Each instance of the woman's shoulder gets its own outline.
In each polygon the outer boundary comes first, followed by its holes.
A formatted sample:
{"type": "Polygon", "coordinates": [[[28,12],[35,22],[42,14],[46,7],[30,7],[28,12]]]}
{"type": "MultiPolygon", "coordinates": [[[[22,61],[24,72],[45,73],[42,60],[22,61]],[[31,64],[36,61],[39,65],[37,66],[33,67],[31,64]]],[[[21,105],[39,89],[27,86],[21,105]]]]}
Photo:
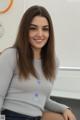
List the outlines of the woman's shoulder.
{"type": "Polygon", "coordinates": [[[16,58],[17,49],[15,48],[10,48],[12,47],[8,48],[2,51],[0,56],[0,60],[7,61],[12,62],[10,61],[15,61],[15,63],[17,59],[16,58]]]}
{"type": "Polygon", "coordinates": [[[1,56],[9,56],[7,57],[15,56],[17,52],[16,48],[13,48],[12,47],[4,49],[1,53],[1,56]]]}
{"type": "Polygon", "coordinates": [[[11,73],[11,71],[17,70],[16,69],[17,63],[16,50],[17,49],[12,48],[8,48],[6,49],[1,52],[0,59],[0,73],[2,71],[6,72],[4,71],[11,73]],[[1,71],[1,69],[2,69],[2,70],[1,71]],[[8,70],[7,71],[7,69],[8,69],[8,70]]]}
{"type": "Polygon", "coordinates": [[[16,48],[10,47],[5,49],[4,49],[1,54],[3,53],[4,55],[4,53],[9,54],[15,54],[17,52],[16,48]]]}

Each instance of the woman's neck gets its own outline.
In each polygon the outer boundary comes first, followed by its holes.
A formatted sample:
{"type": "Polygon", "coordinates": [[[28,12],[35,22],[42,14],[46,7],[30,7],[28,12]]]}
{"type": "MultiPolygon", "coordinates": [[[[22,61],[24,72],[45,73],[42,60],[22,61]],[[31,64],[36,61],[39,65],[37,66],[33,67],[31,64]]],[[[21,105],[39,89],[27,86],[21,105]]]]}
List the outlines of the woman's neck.
{"type": "Polygon", "coordinates": [[[34,59],[40,59],[41,57],[40,52],[41,54],[41,50],[35,50],[34,53],[34,59]]]}

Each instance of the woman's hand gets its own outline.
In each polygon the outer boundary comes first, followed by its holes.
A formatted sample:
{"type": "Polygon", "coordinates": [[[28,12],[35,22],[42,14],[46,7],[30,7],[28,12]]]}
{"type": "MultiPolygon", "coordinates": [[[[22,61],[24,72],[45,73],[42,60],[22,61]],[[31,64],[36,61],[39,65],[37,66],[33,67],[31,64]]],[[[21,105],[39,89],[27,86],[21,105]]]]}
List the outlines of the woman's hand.
{"type": "Polygon", "coordinates": [[[66,109],[63,114],[64,120],[76,120],[76,117],[75,116],[70,109],[66,109]]]}

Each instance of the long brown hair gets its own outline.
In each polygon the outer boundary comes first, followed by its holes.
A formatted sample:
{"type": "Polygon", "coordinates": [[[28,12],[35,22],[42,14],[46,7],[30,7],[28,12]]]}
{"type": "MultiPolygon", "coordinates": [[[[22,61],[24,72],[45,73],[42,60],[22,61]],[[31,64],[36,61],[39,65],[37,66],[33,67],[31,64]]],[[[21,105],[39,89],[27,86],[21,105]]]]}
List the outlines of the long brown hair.
{"type": "Polygon", "coordinates": [[[49,26],[49,39],[45,46],[42,48],[41,52],[41,56],[42,68],[44,75],[47,78],[45,79],[50,79],[50,80],[55,78],[56,65],[55,58],[55,46],[53,26],[51,18],[48,12],[44,7],[35,5],[36,6],[32,6],[26,11],[25,12],[21,20],[17,36],[16,41],[13,47],[17,48],[18,54],[19,54],[18,65],[20,75],[24,77],[25,78],[27,78],[30,73],[37,78],[36,72],[34,68],[33,61],[33,52],[31,48],[29,41],[28,43],[29,39],[29,28],[33,18],[36,16],[40,16],[44,17],[48,20],[49,26]]]}

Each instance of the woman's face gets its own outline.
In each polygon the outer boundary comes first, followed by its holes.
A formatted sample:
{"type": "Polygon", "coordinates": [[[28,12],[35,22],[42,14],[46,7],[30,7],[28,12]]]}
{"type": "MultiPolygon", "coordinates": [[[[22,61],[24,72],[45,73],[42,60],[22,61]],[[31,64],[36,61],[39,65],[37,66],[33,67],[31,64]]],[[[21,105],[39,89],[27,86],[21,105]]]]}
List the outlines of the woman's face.
{"type": "Polygon", "coordinates": [[[30,25],[29,32],[29,41],[33,49],[42,49],[40,48],[44,47],[48,40],[49,36],[49,24],[46,18],[41,16],[35,16],[32,21],[30,25]]]}

